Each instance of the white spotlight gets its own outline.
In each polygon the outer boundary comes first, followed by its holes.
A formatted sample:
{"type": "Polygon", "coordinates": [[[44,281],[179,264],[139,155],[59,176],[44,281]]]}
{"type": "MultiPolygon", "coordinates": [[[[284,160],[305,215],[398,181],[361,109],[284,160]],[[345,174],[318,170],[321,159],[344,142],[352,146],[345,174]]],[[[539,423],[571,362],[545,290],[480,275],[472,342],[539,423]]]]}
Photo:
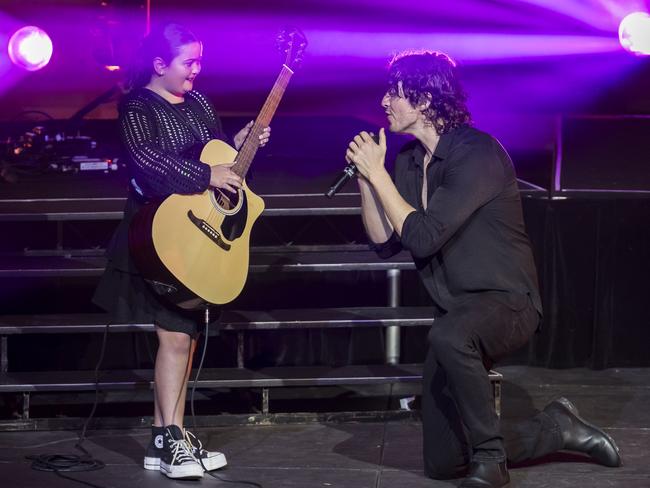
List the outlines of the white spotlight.
{"type": "Polygon", "coordinates": [[[8,46],[8,53],[13,63],[29,71],[39,70],[48,64],[52,55],[53,47],[52,42],[47,33],[35,26],[26,26],[15,32],[11,37],[8,46]]]}
{"type": "Polygon", "coordinates": [[[619,39],[622,46],[628,51],[640,55],[650,55],[650,14],[643,12],[637,12],[627,15],[621,22],[619,28],[619,39]]]}

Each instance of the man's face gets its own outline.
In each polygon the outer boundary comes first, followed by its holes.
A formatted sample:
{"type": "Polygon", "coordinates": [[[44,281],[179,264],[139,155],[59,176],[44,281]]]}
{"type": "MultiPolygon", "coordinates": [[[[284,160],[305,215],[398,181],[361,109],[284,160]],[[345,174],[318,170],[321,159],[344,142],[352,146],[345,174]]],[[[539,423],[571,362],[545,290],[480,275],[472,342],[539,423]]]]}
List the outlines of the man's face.
{"type": "Polygon", "coordinates": [[[388,119],[389,125],[389,131],[397,133],[411,133],[421,116],[421,112],[415,108],[405,96],[401,81],[399,81],[397,87],[397,91],[389,89],[383,97],[381,104],[384,109],[388,119]]]}

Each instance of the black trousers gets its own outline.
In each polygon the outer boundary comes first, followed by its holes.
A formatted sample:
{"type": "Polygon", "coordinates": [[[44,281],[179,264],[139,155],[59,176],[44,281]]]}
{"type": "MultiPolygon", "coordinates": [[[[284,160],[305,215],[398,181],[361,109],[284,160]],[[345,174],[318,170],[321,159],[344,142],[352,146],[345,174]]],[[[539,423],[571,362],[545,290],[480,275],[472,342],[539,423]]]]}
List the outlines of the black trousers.
{"type": "Polygon", "coordinates": [[[488,371],[492,364],[525,344],[536,330],[539,322],[539,315],[526,295],[515,296],[494,292],[476,294],[434,321],[429,337],[429,348],[424,366],[422,404],[424,466],[427,476],[438,479],[453,478],[462,475],[470,461],[499,462],[506,460],[518,462],[539,457],[562,448],[562,442],[559,425],[543,412],[533,418],[510,425],[507,430],[502,430],[494,408],[494,401],[488,371]]]}

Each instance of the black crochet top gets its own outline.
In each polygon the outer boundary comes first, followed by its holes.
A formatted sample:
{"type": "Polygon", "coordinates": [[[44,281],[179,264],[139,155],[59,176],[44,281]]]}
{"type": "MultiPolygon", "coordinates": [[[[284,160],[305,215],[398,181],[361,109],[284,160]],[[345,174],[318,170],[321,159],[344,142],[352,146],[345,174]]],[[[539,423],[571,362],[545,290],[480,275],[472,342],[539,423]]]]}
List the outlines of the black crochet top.
{"type": "Polygon", "coordinates": [[[120,105],[119,114],[120,133],[127,157],[132,187],[146,199],[166,197],[174,193],[186,194],[202,192],[208,188],[210,179],[210,166],[198,160],[203,144],[214,138],[226,140],[220,121],[211,103],[201,94],[195,91],[186,93],[184,102],[173,105],[152,91],[142,87],[129,93],[120,105]]]}

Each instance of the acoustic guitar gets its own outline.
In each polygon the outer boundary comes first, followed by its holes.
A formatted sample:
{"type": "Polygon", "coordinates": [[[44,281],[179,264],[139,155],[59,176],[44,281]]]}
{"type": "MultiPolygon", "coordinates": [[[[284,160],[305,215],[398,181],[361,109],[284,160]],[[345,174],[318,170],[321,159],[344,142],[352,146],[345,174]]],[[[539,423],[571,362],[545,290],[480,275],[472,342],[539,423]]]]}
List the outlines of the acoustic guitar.
{"type": "Polygon", "coordinates": [[[284,63],[275,83],[239,152],[221,140],[212,140],[205,145],[200,156],[201,161],[210,165],[235,163],[231,169],[243,179],[243,187],[234,193],[212,187],[200,194],[185,195],[174,194],[159,202],[148,203],[134,216],[129,229],[129,247],[137,268],[153,286],[157,293],[181,308],[195,309],[205,304],[225,304],[235,299],[241,292],[247,279],[249,263],[249,245],[251,228],[264,209],[264,201],[249,189],[244,178],[259,147],[259,135],[269,125],[296,67],[301,60],[307,43],[303,34],[297,30],[282,32],[278,37],[280,47],[286,54],[284,63]]]}

